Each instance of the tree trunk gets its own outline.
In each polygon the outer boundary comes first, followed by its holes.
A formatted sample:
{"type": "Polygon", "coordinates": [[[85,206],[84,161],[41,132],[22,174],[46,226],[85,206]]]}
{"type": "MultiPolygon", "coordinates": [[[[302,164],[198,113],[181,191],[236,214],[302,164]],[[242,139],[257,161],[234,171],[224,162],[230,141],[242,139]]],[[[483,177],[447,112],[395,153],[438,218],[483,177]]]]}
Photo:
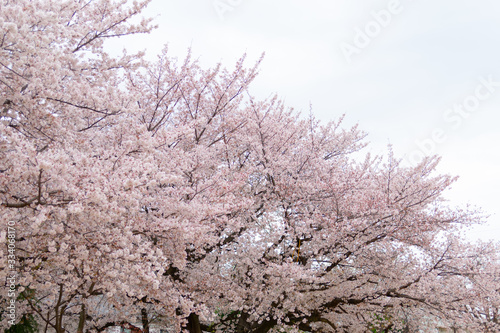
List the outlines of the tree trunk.
{"type": "Polygon", "coordinates": [[[141,317],[143,328],[143,332],[145,333],[149,333],[149,321],[147,311],[145,308],[142,308],[141,311],[141,317]]]}
{"type": "Polygon", "coordinates": [[[60,306],[56,306],[55,313],[55,319],[56,321],[54,326],[53,326],[56,332],[57,333],[65,333],[65,330],[63,326],[63,321],[65,309],[66,309],[65,306],[59,307],[60,306]]]}
{"type": "Polygon", "coordinates": [[[191,313],[188,318],[188,321],[187,328],[190,333],[202,333],[201,330],[199,319],[198,315],[194,313],[191,313]]]}
{"type": "Polygon", "coordinates": [[[249,316],[247,313],[243,312],[244,313],[240,313],[240,315],[236,328],[236,333],[242,333],[249,332],[250,330],[250,325],[247,321],[247,320],[249,316]]]}
{"type": "Polygon", "coordinates": [[[79,322],[77,330],[77,333],[83,333],[83,331],[86,319],[86,311],[85,304],[82,304],[81,306],[81,310],[79,316],[79,322]]]}

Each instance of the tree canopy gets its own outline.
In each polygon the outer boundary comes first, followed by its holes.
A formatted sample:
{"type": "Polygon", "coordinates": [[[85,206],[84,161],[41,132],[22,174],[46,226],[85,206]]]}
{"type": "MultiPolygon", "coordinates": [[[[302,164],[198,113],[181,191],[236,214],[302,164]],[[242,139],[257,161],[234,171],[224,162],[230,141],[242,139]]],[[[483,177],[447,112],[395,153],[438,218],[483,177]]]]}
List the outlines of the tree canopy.
{"type": "MultiPolygon", "coordinates": [[[[494,332],[499,329],[499,246],[492,243],[469,243],[459,237],[457,230],[483,221],[478,212],[450,207],[441,195],[457,178],[433,172],[440,158],[430,156],[414,167],[404,167],[389,149],[388,157],[353,158],[363,152],[365,134],[356,127],[344,129],[341,118],[326,124],[295,112],[275,96],[261,101],[254,98],[248,88],[258,71],[258,64],[247,67],[243,56],[231,70],[221,65],[204,69],[189,56],[181,62],[169,55],[166,47],[154,63],[145,60],[141,54],[111,57],[104,48],[105,39],[151,31],[151,20],[130,23],[150,1],[76,0],[54,1],[0,0],[0,209],[2,217],[0,264],[2,282],[16,274],[16,322],[34,319],[39,327],[61,332],[104,331],[108,326],[141,323],[145,331],[155,321],[192,332],[358,332],[412,329],[426,321],[438,320],[451,327],[494,332]],[[7,263],[15,258],[14,269],[7,263]]],[[[6,309],[0,314],[3,329],[13,325],[6,309]]],[[[3,310],[13,298],[3,292],[0,296],[3,310]]]]}

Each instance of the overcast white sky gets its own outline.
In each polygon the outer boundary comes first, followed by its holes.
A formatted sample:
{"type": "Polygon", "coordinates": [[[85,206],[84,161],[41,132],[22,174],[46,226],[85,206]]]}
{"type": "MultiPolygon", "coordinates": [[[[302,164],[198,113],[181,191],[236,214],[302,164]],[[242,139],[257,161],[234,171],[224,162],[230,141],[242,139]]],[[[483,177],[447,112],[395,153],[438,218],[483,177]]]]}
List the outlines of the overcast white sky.
{"type": "Polygon", "coordinates": [[[266,53],[259,75],[250,91],[262,99],[277,92],[288,105],[307,113],[311,102],[315,116],[326,121],[346,113],[346,127],[359,122],[360,128],[368,132],[369,149],[375,153],[385,153],[387,144],[391,143],[395,152],[408,163],[415,163],[423,152],[442,155],[441,172],[460,176],[459,180],[447,194],[452,203],[458,205],[475,204],[491,215],[490,224],[470,233],[471,237],[500,239],[500,148],[500,130],[500,2],[496,0],[380,0],[373,1],[363,0],[153,0],[145,14],[157,17],[155,21],[159,28],[150,35],[127,39],[110,45],[116,49],[125,46],[130,50],[146,50],[151,60],[168,42],[170,55],[184,58],[188,46],[203,65],[211,66],[219,62],[230,68],[243,53],[248,53],[248,66],[253,65],[262,52],[266,53]]]}

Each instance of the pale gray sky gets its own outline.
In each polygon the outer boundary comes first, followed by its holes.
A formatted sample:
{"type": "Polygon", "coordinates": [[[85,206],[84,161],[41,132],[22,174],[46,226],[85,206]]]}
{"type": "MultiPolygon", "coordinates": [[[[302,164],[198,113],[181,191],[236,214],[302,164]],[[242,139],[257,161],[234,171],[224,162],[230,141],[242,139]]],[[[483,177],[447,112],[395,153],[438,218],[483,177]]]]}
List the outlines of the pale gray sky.
{"type": "Polygon", "coordinates": [[[346,113],[346,127],[355,123],[369,133],[370,149],[376,153],[384,153],[389,141],[398,156],[404,157],[407,163],[414,163],[424,151],[444,157],[439,171],[461,176],[447,195],[454,205],[470,203],[480,206],[491,215],[490,225],[472,233],[472,237],[500,239],[500,150],[497,146],[500,142],[500,61],[500,2],[493,0],[443,0],[438,2],[429,0],[357,0],[272,0],[153,0],[145,15],[155,16],[159,28],[150,35],[127,39],[109,44],[114,48],[126,47],[130,50],[146,50],[149,58],[153,58],[168,42],[170,55],[183,58],[188,47],[192,47],[192,55],[208,67],[220,61],[230,69],[241,55],[246,52],[249,67],[259,58],[262,52],[266,53],[259,75],[250,91],[263,99],[276,91],[292,107],[307,113],[311,102],[314,114],[326,121],[346,113]]]}

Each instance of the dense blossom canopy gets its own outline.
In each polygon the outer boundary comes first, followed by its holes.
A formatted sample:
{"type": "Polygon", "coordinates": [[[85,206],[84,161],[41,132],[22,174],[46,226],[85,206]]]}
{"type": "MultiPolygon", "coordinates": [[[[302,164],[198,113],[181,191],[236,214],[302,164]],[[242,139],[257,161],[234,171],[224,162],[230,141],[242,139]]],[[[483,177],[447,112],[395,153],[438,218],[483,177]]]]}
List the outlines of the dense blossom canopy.
{"type": "MultiPolygon", "coordinates": [[[[180,63],[168,55],[166,47],[153,64],[144,60],[140,54],[112,57],[103,50],[106,38],[150,32],[150,20],[129,23],[150,1],[76,0],[0,0],[0,210],[2,218],[0,262],[0,280],[10,278],[7,223],[15,228],[16,323],[27,316],[58,333],[69,331],[100,331],[119,324],[166,325],[195,332],[293,332],[352,332],[410,330],[437,323],[449,327],[492,332],[499,329],[499,290],[498,245],[467,243],[457,237],[457,228],[481,222],[474,211],[447,208],[440,196],[455,178],[433,174],[438,158],[427,158],[415,167],[403,167],[390,151],[388,158],[370,157],[359,159],[365,135],[356,127],[343,130],[340,119],[324,125],[312,116],[304,117],[285,107],[276,96],[259,102],[247,90],[259,66],[246,68],[242,57],[232,71],[219,66],[205,70],[188,57],[180,63]]],[[[13,325],[6,311],[0,312],[2,329],[13,325]]],[[[0,296],[3,310],[11,299],[4,292],[0,296]]]]}

